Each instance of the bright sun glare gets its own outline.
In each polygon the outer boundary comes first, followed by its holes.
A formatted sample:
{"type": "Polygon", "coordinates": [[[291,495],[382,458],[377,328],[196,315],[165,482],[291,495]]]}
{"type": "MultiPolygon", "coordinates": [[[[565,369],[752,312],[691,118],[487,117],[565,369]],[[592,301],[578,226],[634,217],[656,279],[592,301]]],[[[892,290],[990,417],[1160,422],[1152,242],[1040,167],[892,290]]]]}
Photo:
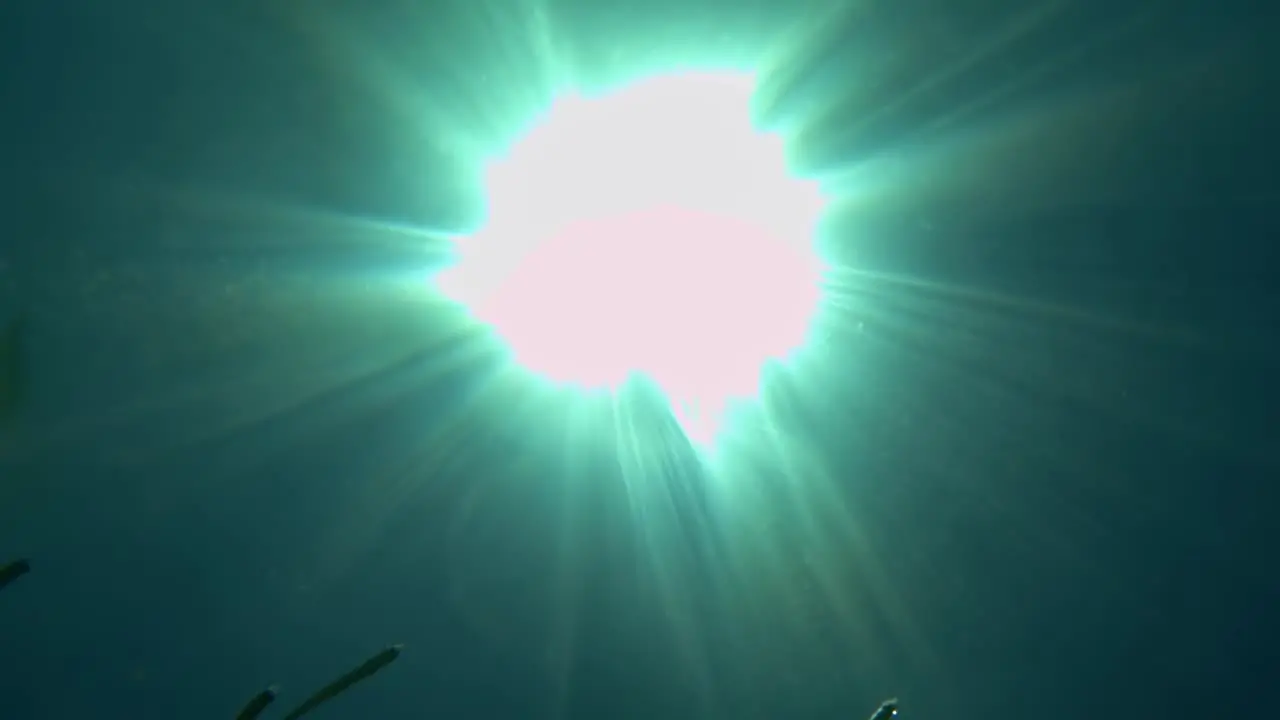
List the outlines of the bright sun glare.
{"type": "Polygon", "coordinates": [[[678,421],[695,444],[714,440],[732,403],[758,395],[762,368],[771,360],[784,360],[803,345],[819,302],[821,265],[813,249],[813,234],[823,204],[816,182],[798,180],[787,173],[782,137],[758,132],[752,125],[750,104],[754,81],[749,75],[684,73],[645,80],[603,96],[564,95],[526,136],[487,168],[488,218],[482,229],[457,243],[458,262],[437,278],[437,287],[498,333],[523,369],[558,384],[614,391],[635,374],[645,375],[663,390],[678,421]]]}

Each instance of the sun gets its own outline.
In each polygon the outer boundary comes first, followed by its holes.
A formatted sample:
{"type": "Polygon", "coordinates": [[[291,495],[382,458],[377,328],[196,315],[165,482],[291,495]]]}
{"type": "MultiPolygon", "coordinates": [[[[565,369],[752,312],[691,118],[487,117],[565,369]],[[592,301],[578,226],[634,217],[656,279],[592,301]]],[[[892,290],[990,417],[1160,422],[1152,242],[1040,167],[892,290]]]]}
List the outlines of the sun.
{"type": "Polygon", "coordinates": [[[752,75],[717,73],[682,73],[650,78],[599,96],[563,95],[520,141],[486,168],[487,220],[477,232],[457,242],[457,262],[436,278],[437,287],[498,333],[522,369],[558,384],[615,391],[635,375],[644,375],[664,392],[688,437],[699,444],[714,441],[732,404],[757,397],[764,364],[786,359],[803,345],[820,301],[821,266],[812,241],[824,201],[815,182],[797,179],[788,172],[782,137],[757,131],[751,118],[752,75]]]}

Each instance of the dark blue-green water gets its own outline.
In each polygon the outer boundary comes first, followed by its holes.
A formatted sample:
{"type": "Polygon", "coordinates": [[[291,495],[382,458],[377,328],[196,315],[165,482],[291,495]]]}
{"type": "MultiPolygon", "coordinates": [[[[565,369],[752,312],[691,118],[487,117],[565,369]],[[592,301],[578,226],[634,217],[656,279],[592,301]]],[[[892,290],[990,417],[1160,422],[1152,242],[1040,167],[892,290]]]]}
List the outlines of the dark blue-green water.
{"type": "Polygon", "coordinates": [[[896,694],[906,720],[1277,717],[1275,535],[1280,295],[1274,20],[1259,3],[951,1],[781,2],[133,0],[8,0],[0,5],[0,323],[23,319],[16,385],[0,396],[0,562],[29,557],[32,571],[0,590],[0,720],[228,718],[268,683],[281,686],[271,719],[389,643],[407,644],[396,663],[314,712],[314,718],[862,718],[896,694]],[[451,234],[474,230],[485,214],[478,159],[528,120],[551,76],[606,84],[636,69],[749,55],[774,50],[763,117],[788,133],[798,172],[826,179],[835,194],[820,248],[841,274],[841,306],[819,373],[780,384],[773,396],[794,453],[744,460],[751,478],[709,478],[654,411],[636,422],[653,438],[640,471],[624,443],[556,413],[554,401],[493,392],[494,348],[425,288],[451,234]]]}

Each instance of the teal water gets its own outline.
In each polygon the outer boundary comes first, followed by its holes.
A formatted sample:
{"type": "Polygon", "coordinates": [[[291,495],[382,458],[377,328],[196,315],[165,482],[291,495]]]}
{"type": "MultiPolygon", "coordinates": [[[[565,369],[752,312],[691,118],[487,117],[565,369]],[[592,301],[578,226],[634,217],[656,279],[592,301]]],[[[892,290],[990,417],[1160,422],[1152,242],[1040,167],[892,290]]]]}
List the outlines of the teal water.
{"type": "Polygon", "coordinates": [[[405,644],[395,661],[314,710],[307,718],[863,718],[897,695],[903,719],[1273,716],[1277,584],[1269,560],[1276,493],[1276,166],[1269,19],[1244,3],[863,2],[833,13],[824,2],[256,2],[11,0],[0,7],[0,323],[21,322],[0,357],[0,562],[30,560],[0,588],[0,718],[230,718],[273,683],[279,697],[260,717],[278,717],[391,644],[405,644]],[[821,178],[839,199],[819,239],[845,292],[821,374],[778,384],[772,409],[786,448],[746,446],[730,476],[709,474],[643,391],[628,420],[629,446],[608,411],[575,420],[534,391],[493,387],[501,362],[480,330],[426,292],[423,279],[448,258],[447,238],[483,221],[478,160],[516,131],[554,80],[598,86],[649,68],[746,56],[772,49],[761,118],[787,131],[798,172],[821,178]]]}

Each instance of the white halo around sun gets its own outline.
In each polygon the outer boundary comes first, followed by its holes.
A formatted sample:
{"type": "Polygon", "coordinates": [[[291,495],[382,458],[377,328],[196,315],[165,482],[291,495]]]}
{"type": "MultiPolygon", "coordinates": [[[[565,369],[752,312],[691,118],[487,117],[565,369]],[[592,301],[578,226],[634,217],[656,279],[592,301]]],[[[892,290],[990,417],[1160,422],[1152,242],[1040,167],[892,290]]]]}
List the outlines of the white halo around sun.
{"type": "Polygon", "coordinates": [[[764,364],[786,359],[804,344],[819,304],[822,267],[812,242],[824,201],[815,182],[796,179],[788,173],[782,138],[753,128],[750,109],[753,80],[750,75],[683,73],[651,78],[598,97],[561,96],[537,126],[485,171],[488,217],[478,232],[457,242],[457,262],[435,278],[437,287],[497,332],[523,370],[558,384],[615,391],[633,375],[644,375],[663,390],[678,421],[695,444],[710,443],[716,436],[731,405],[757,396],[764,364]]]}

